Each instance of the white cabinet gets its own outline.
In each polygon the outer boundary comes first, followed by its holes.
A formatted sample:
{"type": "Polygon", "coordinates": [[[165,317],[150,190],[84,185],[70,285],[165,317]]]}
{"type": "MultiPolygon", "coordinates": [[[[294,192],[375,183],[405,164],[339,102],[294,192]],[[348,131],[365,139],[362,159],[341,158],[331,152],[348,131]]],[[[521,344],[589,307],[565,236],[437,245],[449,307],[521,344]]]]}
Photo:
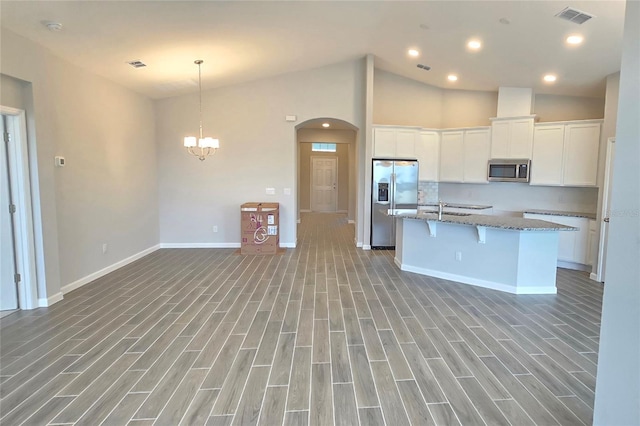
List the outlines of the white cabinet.
{"type": "Polygon", "coordinates": [[[416,137],[418,133],[417,129],[413,128],[391,127],[374,127],[373,132],[373,156],[380,158],[416,158],[415,147],[416,137]]]}
{"type": "Polygon", "coordinates": [[[415,155],[419,162],[419,181],[426,181],[437,182],[439,174],[439,160],[440,136],[439,132],[433,131],[420,131],[415,144],[415,155]]]}
{"type": "Polygon", "coordinates": [[[440,156],[440,167],[439,180],[442,182],[462,182],[464,175],[464,131],[444,131],[441,133],[440,156]]]}
{"type": "Polygon", "coordinates": [[[565,125],[537,125],[534,131],[534,140],[530,182],[531,185],[563,185],[563,158],[565,125]]]}
{"type": "Polygon", "coordinates": [[[568,216],[545,215],[525,213],[523,217],[528,218],[542,220],[578,228],[578,231],[559,231],[558,261],[567,262],[570,264],[563,264],[562,267],[572,267],[572,264],[589,265],[592,263],[592,244],[590,234],[590,228],[593,227],[595,235],[595,221],[591,220],[587,218],[568,216]]]}
{"type": "Polygon", "coordinates": [[[597,182],[597,172],[600,136],[600,123],[585,123],[583,124],[567,124],[565,130],[564,153],[564,185],[569,186],[596,186],[597,182]]]}
{"type": "Polygon", "coordinates": [[[440,156],[440,181],[445,182],[456,182],[487,183],[487,165],[489,157],[490,147],[490,130],[488,129],[477,129],[444,131],[441,133],[440,156]]]}
{"type": "Polygon", "coordinates": [[[491,158],[502,159],[530,159],[532,154],[533,132],[534,116],[527,117],[504,119],[494,118],[492,122],[491,135],[491,150],[490,154],[491,158]]]}
{"type": "Polygon", "coordinates": [[[464,174],[463,178],[464,182],[479,183],[487,183],[487,170],[490,151],[490,133],[489,129],[480,129],[476,130],[466,130],[464,133],[464,174]]]}
{"type": "Polygon", "coordinates": [[[597,168],[599,149],[600,130],[601,122],[597,122],[539,124],[535,126],[533,152],[531,170],[531,185],[584,186],[597,186],[597,168]]]}

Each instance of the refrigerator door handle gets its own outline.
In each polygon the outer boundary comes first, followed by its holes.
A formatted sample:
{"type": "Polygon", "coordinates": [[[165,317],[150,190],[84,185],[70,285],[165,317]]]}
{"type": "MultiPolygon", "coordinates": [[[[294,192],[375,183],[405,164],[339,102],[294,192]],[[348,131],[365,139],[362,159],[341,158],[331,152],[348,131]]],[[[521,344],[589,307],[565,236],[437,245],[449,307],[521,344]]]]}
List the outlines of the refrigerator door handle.
{"type": "Polygon", "coordinates": [[[391,199],[390,208],[395,211],[395,203],[396,179],[396,175],[395,173],[391,173],[391,199]]]}

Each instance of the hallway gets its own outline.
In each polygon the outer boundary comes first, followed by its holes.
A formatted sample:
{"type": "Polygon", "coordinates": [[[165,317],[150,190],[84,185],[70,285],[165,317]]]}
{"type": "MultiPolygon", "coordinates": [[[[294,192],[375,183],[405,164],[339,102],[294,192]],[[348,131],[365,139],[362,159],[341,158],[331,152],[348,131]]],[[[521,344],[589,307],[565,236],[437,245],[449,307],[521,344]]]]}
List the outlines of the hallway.
{"type": "Polygon", "coordinates": [[[233,249],[162,249],[74,291],[50,308],[19,312],[0,320],[0,417],[1,424],[218,425],[322,425],[533,424],[590,425],[592,420],[602,293],[601,285],[590,280],[585,273],[558,269],[558,295],[517,296],[399,271],[393,263],[393,251],[365,251],[354,247],[354,229],[342,214],[308,214],[303,214],[298,233],[298,247],[275,256],[241,256],[233,249]]]}

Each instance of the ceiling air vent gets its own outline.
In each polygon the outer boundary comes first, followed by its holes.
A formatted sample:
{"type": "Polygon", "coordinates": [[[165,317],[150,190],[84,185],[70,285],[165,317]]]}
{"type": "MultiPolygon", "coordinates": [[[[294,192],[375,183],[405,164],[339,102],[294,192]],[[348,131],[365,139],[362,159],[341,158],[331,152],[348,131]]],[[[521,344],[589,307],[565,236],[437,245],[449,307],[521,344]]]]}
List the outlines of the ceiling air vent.
{"type": "Polygon", "coordinates": [[[139,68],[146,67],[147,65],[143,63],[144,62],[137,60],[132,61],[126,62],[130,65],[135,68],[139,68]]]}
{"type": "Polygon", "coordinates": [[[556,17],[581,25],[595,16],[579,10],[572,8],[568,7],[563,10],[555,15],[556,17]]]}
{"type": "Polygon", "coordinates": [[[431,68],[432,67],[422,64],[417,64],[417,67],[426,71],[429,71],[431,68]]]}

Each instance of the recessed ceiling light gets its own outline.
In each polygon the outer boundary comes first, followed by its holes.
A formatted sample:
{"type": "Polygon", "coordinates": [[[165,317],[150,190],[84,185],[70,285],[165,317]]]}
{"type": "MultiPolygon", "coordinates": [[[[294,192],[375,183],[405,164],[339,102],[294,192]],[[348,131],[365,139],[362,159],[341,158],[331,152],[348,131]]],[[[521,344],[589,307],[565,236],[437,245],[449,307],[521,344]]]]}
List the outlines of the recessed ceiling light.
{"type": "Polygon", "coordinates": [[[322,127],[326,128],[330,127],[330,124],[328,123],[324,123],[323,122],[322,127]]]}
{"type": "Polygon", "coordinates": [[[418,57],[419,55],[419,51],[416,49],[409,49],[408,52],[409,56],[414,57],[418,57]]]}
{"type": "Polygon", "coordinates": [[[548,74],[544,76],[543,79],[545,82],[552,83],[556,81],[557,79],[558,78],[554,75],[552,74],[548,74]]]}
{"type": "Polygon", "coordinates": [[[482,45],[480,41],[478,40],[471,40],[467,43],[467,47],[471,49],[476,50],[480,49],[482,45]]]}
{"type": "Polygon", "coordinates": [[[449,75],[448,75],[447,79],[452,82],[454,82],[458,80],[458,79],[457,75],[451,74],[449,75]]]}
{"type": "Polygon", "coordinates": [[[568,37],[567,36],[566,42],[569,44],[574,45],[578,45],[582,43],[584,39],[583,36],[579,35],[572,35],[568,37]]]}
{"type": "Polygon", "coordinates": [[[63,26],[62,24],[58,22],[48,21],[42,21],[41,23],[49,30],[53,32],[58,32],[62,31],[63,26]]]}

